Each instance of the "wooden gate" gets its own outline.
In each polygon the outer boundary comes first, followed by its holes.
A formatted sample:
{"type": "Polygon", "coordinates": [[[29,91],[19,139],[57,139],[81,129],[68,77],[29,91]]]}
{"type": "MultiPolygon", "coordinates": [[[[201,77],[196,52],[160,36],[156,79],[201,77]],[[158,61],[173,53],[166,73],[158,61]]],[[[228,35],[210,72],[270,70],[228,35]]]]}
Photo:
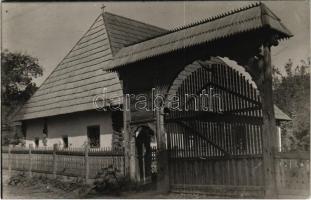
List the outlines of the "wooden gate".
{"type": "Polygon", "coordinates": [[[179,106],[171,103],[171,107],[180,109],[171,110],[165,118],[165,126],[167,134],[169,155],[169,166],[170,186],[173,191],[186,191],[193,190],[202,191],[213,194],[222,193],[222,194],[231,195],[259,196],[263,195],[262,142],[262,130],[261,105],[258,92],[254,86],[242,73],[237,70],[231,68],[219,59],[213,59],[212,61],[196,62],[186,67],[184,71],[180,73],[169,90],[167,99],[180,98],[179,106]],[[207,95],[203,97],[202,93],[207,95]]]}

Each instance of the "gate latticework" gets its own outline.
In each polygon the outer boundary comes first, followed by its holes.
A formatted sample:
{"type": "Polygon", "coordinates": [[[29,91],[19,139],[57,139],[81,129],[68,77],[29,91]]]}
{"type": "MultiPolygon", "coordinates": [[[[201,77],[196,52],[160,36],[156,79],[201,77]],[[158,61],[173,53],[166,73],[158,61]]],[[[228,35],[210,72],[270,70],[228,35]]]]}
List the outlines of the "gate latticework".
{"type": "Polygon", "coordinates": [[[165,120],[169,151],[170,181],[171,186],[176,190],[185,189],[200,189],[207,188],[222,189],[222,186],[232,186],[233,192],[238,189],[251,191],[250,186],[255,191],[261,192],[263,184],[262,160],[261,127],[262,123],[261,106],[259,94],[254,85],[240,72],[230,67],[220,60],[216,59],[212,59],[212,61],[196,62],[186,67],[184,71],[180,73],[169,90],[167,98],[178,98],[180,101],[178,106],[179,110],[171,111],[168,115],[165,120]]]}

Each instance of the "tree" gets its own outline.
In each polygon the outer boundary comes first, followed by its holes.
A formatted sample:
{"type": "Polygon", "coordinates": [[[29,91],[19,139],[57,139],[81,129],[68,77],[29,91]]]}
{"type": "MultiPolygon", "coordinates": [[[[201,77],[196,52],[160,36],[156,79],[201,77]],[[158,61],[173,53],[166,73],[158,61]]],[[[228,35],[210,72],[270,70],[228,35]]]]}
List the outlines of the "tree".
{"type": "Polygon", "coordinates": [[[1,76],[2,84],[2,102],[4,105],[11,106],[19,105],[25,103],[31,96],[35,92],[37,88],[36,84],[33,82],[33,78],[37,78],[38,76],[42,76],[43,72],[42,67],[38,63],[38,59],[26,54],[18,53],[12,53],[7,50],[1,53],[1,61],[2,69],[1,67],[2,72],[1,76]]]}
{"type": "Polygon", "coordinates": [[[282,75],[278,70],[273,70],[274,90],[274,102],[286,113],[292,118],[292,122],[283,124],[282,128],[284,128],[287,139],[287,149],[310,150],[310,143],[309,145],[310,138],[310,71],[309,73],[310,65],[310,57],[306,60],[308,61],[302,60],[300,64],[295,67],[294,66],[293,62],[289,59],[285,66],[285,70],[286,74],[282,75]]]}
{"type": "Polygon", "coordinates": [[[1,98],[2,108],[2,124],[9,126],[10,123],[9,116],[13,113],[27,101],[33,94],[37,89],[36,85],[33,81],[33,79],[43,75],[42,67],[38,64],[38,59],[31,56],[27,54],[19,53],[13,53],[5,49],[1,54],[1,84],[2,94],[1,98]]]}

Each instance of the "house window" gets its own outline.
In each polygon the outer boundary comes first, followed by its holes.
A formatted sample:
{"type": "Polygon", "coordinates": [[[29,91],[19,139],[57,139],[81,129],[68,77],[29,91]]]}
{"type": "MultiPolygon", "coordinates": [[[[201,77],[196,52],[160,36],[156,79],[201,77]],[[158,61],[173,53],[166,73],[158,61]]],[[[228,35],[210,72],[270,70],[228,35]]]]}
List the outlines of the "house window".
{"type": "Polygon", "coordinates": [[[34,141],[35,143],[35,147],[38,148],[39,146],[39,137],[36,137],[34,141]]]}
{"type": "Polygon", "coordinates": [[[27,129],[26,124],[25,122],[22,122],[21,129],[23,137],[27,138],[26,137],[27,134],[25,133],[27,133],[27,129]]]}
{"type": "Polygon", "coordinates": [[[100,127],[98,126],[90,126],[88,127],[87,128],[87,135],[90,147],[93,148],[99,148],[100,146],[100,127]]]}
{"type": "Polygon", "coordinates": [[[68,148],[68,136],[63,136],[62,138],[63,142],[63,146],[64,148],[68,148]]]}

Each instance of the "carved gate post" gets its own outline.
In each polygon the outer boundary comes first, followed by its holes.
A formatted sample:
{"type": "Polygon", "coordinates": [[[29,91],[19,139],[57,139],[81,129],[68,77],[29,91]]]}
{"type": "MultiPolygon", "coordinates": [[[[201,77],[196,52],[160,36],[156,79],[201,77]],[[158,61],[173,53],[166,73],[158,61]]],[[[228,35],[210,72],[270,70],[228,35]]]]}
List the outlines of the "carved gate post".
{"type": "Polygon", "coordinates": [[[270,43],[265,43],[263,46],[263,69],[262,73],[264,79],[261,85],[259,85],[259,89],[262,103],[263,123],[263,129],[262,133],[263,143],[263,159],[264,173],[265,195],[266,198],[276,198],[277,196],[276,178],[274,160],[274,155],[276,144],[276,135],[277,131],[276,126],[274,111],[273,95],[272,86],[272,77],[271,54],[270,43]]]}
{"type": "MultiPolygon", "coordinates": [[[[133,142],[135,143],[135,138],[133,138],[131,131],[130,123],[131,121],[131,112],[129,103],[130,103],[127,98],[127,96],[124,92],[123,99],[123,125],[124,145],[124,157],[125,175],[130,178],[131,181],[136,181],[135,160],[135,144],[133,146],[133,142]]],[[[126,90],[125,85],[122,80],[121,82],[124,91],[126,90]]]]}
{"type": "Polygon", "coordinates": [[[277,132],[275,119],[273,98],[272,81],[271,51],[271,46],[275,46],[278,44],[277,37],[271,36],[262,44],[260,54],[256,54],[256,56],[249,59],[248,64],[245,68],[246,71],[249,72],[256,84],[260,93],[262,108],[263,125],[262,126],[262,140],[263,162],[264,187],[265,191],[265,198],[277,198],[278,193],[277,191],[276,178],[276,174],[274,162],[275,162],[274,154],[277,148],[277,143],[276,136],[277,132]]]}
{"type": "Polygon", "coordinates": [[[166,143],[166,139],[164,127],[164,112],[163,108],[159,109],[156,109],[156,134],[157,138],[158,158],[158,167],[157,186],[157,190],[160,192],[168,192],[169,190],[169,180],[168,159],[168,155],[166,143]]]}
{"type": "Polygon", "coordinates": [[[262,140],[263,162],[264,187],[265,191],[265,198],[276,198],[277,194],[276,177],[274,161],[274,154],[277,145],[276,138],[277,131],[274,110],[273,96],[272,85],[272,77],[271,54],[271,45],[277,45],[277,41],[273,37],[266,40],[261,47],[261,53],[250,59],[248,65],[245,69],[250,73],[257,86],[260,93],[262,108],[263,125],[262,126],[262,140]]]}

